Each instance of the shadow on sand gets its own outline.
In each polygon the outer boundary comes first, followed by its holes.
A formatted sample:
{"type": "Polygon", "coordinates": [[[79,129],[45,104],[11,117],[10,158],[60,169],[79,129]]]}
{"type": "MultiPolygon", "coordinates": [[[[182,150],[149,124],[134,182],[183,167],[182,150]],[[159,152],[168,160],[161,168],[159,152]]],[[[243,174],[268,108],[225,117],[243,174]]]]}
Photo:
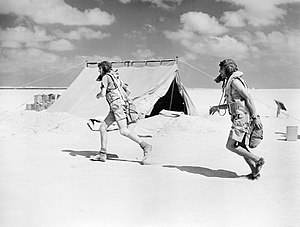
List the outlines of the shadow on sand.
{"type": "Polygon", "coordinates": [[[231,171],[219,169],[220,170],[213,170],[208,168],[192,166],[179,166],[169,165],[165,165],[162,167],[171,168],[175,168],[180,170],[186,172],[194,174],[198,174],[202,175],[206,177],[210,177],[225,178],[238,178],[243,177],[238,175],[234,172],[231,172],[231,171]]]}
{"type": "MultiPolygon", "coordinates": [[[[66,152],[70,154],[68,155],[75,156],[82,156],[89,159],[90,158],[98,153],[98,151],[85,150],[81,151],[78,151],[66,149],[64,150],[62,150],[62,152],[66,152]]],[[[131,160],[118,158],[120,157],[117,154],[107,153],[107,160],[117,161],[124,162],[132,162],[141,164],[141,162],[137,160],[131,160]]]]}

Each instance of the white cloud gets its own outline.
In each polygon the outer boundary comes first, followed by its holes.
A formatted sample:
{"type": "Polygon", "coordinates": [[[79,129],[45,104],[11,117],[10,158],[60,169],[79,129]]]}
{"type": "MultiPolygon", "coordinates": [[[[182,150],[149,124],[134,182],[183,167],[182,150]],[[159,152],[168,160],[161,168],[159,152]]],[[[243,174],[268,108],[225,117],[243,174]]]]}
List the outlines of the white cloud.
{"type": "MultiPolygon", "coordinates": [[[[25,48],[42,49],[46,49],[56,51],[67,51],[72,50],[76,47],[69,41],[65,39],[61,39],[57,40],[55,36],[47,33],[46,30],[38,26],[35,26],[32,31],[28,28],[21,26],[13,28],[8,28],[4,30],[0,30],[0,39],[2,47],[11,48],[25,48]]],[[[90,34],[89,30],[79,29],[82,33],[82,34],[86,35],[90,34]]]]}
{"type": "Polygon", "coordinates": [[[181,4],[183,0],[142,0],[142,2],[149,2],[157,7],[168,10],[176,8],[176,6],[181,4]]]}
{"type": "Polygon", "coordinates": [[[119,0],[121,3],[126,4],[131,2],[131,0],[119,0]]]}
{"type": "Polygon", "coordinates": [[[19,16],[26,16],[30,18],[34,21],[41,24],[53,24],[57,23],[65,25],[96,25],[98,26],[109,25],[113,23],[115,19],[114,16],[106,12],[102,11],[98,8],[88,9],[83,12],[69,5],[63,0],[50,0],[52,1],[44,0],[9,0],[11,1],[0,0],[0,13],[5,14],[15,14],[19,16]]]}
{"type": "MultiPolygon", "coordinates": [[[[1,51],[1,55],[0,60],[1,64],[0,71],[3,73],[8,73],[6,74],[13,73],[19,73],[23,74],[23,70],[26,68],[30,67],[32,69],[40,67],[42,65],[47,65],[56,62],[60,62],[58,61],[62,59],[59,56],[51,53],[48,53],[42,50],[34,48],[23,49],[1,48],[0,51],[1,51]]],[[[36,71],[40,73],[40,68],[36,71]]],[[[34,73],[34,70],[32,70],[32,73],[34,73]]]]}
{"type": "Polygon", "coordinates": [[[148,39],[147,38],[147,36],[141,31],[137,31],[133,30],[133,31],[130,32],[132,33],[126,33],[125,32],[124,37],[131,40],[135,39],[144,40],[148,39]]]}
{"type": "Polygon", "coordinates": [[[207,14],[200,12],[189,12],[181,15],[180,20],[181,18],[181,22],[183,25],[183,30],[188,31],[198,32],[200,34],[215,35],[219,35],[224,33],[228,30],[225,27],[219,24],[216,18],[212,17],[207,14]]]}
{"type": "MultiPolygon", "coordinates": [[[[180,5],[183,1],[184,0],[141,0],[143,2],[147,2],[152,4],[153,6],[167,10],[173,9],[177,7],[176,6],[180,5]]],[[[118,1],[124,4],[127,4],[132,2],[135,0],[120,0],[118,1]]]]}
{"type": "Polygon", "coordinates": [[[63,31],[58,29],[53,31],[53,34],[57,35],[59,37],[72,40],[79,40],[83,38],[90,39],[103,39],[107,37],[111,37],[109,33],[104,33],[101,31],[95,31],[91,29],[83,27],[76,29],[67,33],[63,32],[63,31]]]}
{"type": "Polygon", "coordinates": [[[22,44],[19,42],[12,40],[6,40],[1,42],[1,47],[12,48],[22,48],[22,44]]]}
{"type": "Polygon", "coordinates": [[[58,40],[50,41],[47,45],[47,49],[54,51],[67,51],[75,49],[74,45],[69,41],[65,39],[62,39],[58,40]]]}
{"type": "Polygon", "coordinates": [[[224,13],[221,19],[221,21],[223,21],[226,26],[233,27],[242,27],[246,25],[246,23],[245,18],[246,18],[245,14],[245,10],[238,10],[240,11],[232,12],[228,12],[230,11],[224,12],[224,13]]]}
{"type": "Polygon", "coordinates": [[[88,61],[96,61],[98,62],[106,60],[107,61],[120,61],[122,60],[120,56],[107,57],[107,56],[94,55],[90,56],[83,55],[81,56],[76,56],[76,58],[81,59],[85,61],[87,60],[88,61]]]}
{"type": "Polygon", "coordinates": [[[185,60],[197,60],[197,54],[189,52],[186,52],[184,57],[182,58],[185,60]]]}
{"type": "Polygon", "coordinates": [[[240,58],[244,58],[248,56],[248,46],[234,38],[223,34],[228,30],[218,23],[217,19],[206,14],[201,12],[189,12],[181,15],[182,28],[175,32],[171,31],[165,31],[164,33],[167,38],[176,42],[178,42],[187,50],[186,57],[188,59],[195,59],[195,56],[204,55],[219,57],[229,56],[233,56],[237,59],[240,58]]]}
{"type": "Polygon", "coordinates": [[[282,32],[274,31],[266,34],[262,32],[256,32],[253,38],[253,45],[260,47],[260,54],[266,56],[275,57],[283,62],[289,62],[289,64],[300,64],[300,31],[294,31],[289,31],[284,33],[282,32]]]}
{"type": "Polygon", "coordinates": [[[144,26],[144,30],[148,33],[152,33],[156,32],[156,29],[153,25],[149,24],[145,24],[144,26]]]}
{"type": "Polygon", "coordinates": [[[195,36],[195,35],[191,38],[187,39],[183,37],[177,36],[177,37],[171,34],[166,33],[167,37],[175,41],[179,41],[184,48],[189,51],[190,56],[198,55],[202,55],[220,57],[229,56],[236,59],[240,59],[248,57],[249,53],[248,52],[249,50],[246,44],[240,42],[234,38],[227,35],[221,36],[195,36]]]}
{"type": "Polygon", "coordinates": [[[205,53],[210,52],[211,52],[211,55],[217,56],[221,57],[228,56],[229,58],[240,59],[248,57],[249,51],[248,46],[245,44],[232,37],[225,35],[226,36],[218,37],[213,37],[209,39],[206,40],[206,44],[205,53]]]}
{"type": "Polygon", "coordinates": [[[274,31],[267,33],[261,31],[257,31],[252,34],[249,32],[244,32],[240,33],[238,37],[243,43],[249,47],[249,50],[252,56],[256,58],[261,58],[276,59],[276,61],[284,62],[290,65],[295,65],[300,64],[300,31],[296,30],[290,30],[286,31],[274,31]]]}
{"type": "Polygon", "coordinates": [[[153,57],[155,53],[153,52],[149,49],[137,49],[136,51],[131,54],[137,59],[135,60],[143,60],[153,57]]]}
{"type": "Polygon", "coordinates": [[[220,1],[227,2],[233,4],[242,8],[237,11],[231,11],[225,12],[221,19],[225,24],[227,26],[236,27],[240,27],[244,26],[248,24],[254,26],[264,26],[273,25],[279,23],[284,17],[288,12],[284,9],[279,7],[285,4],[291,3],[300,2],[300,0],[250,0],[252,1],[246,0],[218,0],[220,1]]]}
{"type": "Polygon", "coordinates": [[[13,41],[21,43],[34,42],[38,42],[49,41],[55,39],[55,36],[47,34],[47,32],[42,28],[38,26],[36,26],[31,30],[25,27],[21,26],[19,26],[12,28],[8,28],[5,30],[0,30],[0,40],[3,41],[13,41]]]}
{"type": "Polygon", "coordinates": [[[73,77],[68,76],[67,80],[61,81],[57,84],[58,81],[66,77],[63,77],[82,62],[82,69],[84,65],[84,60],[77,57],[69,57],[71,58],[62,57],[56,54],[50,53],[47,51],[35,48],[20,49],[4,48],[0,48],[1,55],[0,56],[0,72],[2,76],[7,78],[8,81],[11,81],[6,85],[17,86],[23,86],[28,83],[44,77],[53,74],[53,77],[50,77],[37,83],[29,84],[35,86],[68,86],[77,75],[76,72],[79,73],[80,68],[74,73],[73,77]],[[61,71],[67,69],[67,71],[61,72],[61,71]],[[71,70],[68,68],[73,67],[71,70]]]}

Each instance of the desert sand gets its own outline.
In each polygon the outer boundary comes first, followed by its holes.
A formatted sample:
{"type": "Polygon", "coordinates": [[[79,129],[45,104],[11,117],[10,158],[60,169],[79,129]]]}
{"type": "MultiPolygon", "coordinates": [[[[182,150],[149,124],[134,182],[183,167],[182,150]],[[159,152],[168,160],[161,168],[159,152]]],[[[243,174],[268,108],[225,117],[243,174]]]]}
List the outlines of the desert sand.
{"type": "Polygon", "coordinates": [[[251,151],[267,160],[259,179],[254,181],[239,177],[250,172],[243,158],[225,149],[225,145],[230,125],[229,115],[221,116],[217,115],[209,116],[208,110],[210,106],[218,103],[221,91],[213,89],[187,89],[197,109],[200,116],[193,117],[183,116],[171,120],[157,131],[154,136],[145,138],[153,147],[151,159],[152,165],[142,166],[139,162],[143,156],[139,146],[123,137],[116,131],[109,132],[109,140],[108,151],[110,159],[106,163],[89,161],[89,157],[99,150],[99,132],[93,132],[86,126],[87,120],[64,113],[56,113],[25,111],[22,104],[32,102],[32,96],[37,91],[7,90],[0,90],[0,227],[27,226],[206,226],[300,226],[300,141],[286,141],[286,126],[300,126],[299,89],[287,90],[251,90],[264,126],[264,139],[261,145],[251,151]],[[285,104],[288,110],[277,117],[274,99],[281,101],[285,104]]]}

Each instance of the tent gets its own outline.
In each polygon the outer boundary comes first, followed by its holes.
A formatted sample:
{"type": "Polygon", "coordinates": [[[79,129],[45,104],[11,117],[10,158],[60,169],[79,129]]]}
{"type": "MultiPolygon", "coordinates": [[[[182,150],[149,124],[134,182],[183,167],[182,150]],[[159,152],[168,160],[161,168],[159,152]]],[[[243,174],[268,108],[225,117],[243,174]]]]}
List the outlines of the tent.
{"type": "MultiPolygon", "coordinates": [[[[141,61],[134,61],[112,62],[113,68],[118,69],[121,79],[128,84],[131,91],[130,95],[136,105],[138,112],[147,117],[157,115],[162,109],[182,112],[188,115],[197,115],[196,109],[186,90],[181,82],[177,62],[175,59],[163,60],[143,61],[143,66],[133,66],[141,61]],[[154,66],[150,66],[150,63],[155,64],[154,66]],[[164,65],[165,61],[169,64],[164,65]]],[[[66,112],[84,118],[99,118],[107,115],[109,108],[105,98],[101,99],[96,99],[96,95],[99,91],[99,82],[96,81],[98,74],[97,62],[87,62],[82,72],[62,95],[48,110],[50,112],[66,112]]]]}

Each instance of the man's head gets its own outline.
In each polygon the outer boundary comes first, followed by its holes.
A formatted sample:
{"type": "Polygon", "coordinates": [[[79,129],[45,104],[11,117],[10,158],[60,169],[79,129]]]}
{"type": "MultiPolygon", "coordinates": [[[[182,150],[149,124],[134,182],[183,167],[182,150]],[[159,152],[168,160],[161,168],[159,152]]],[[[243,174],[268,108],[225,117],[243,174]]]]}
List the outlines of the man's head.
{"type": "Polygon", "coordinates": [[[95,80],[100,81],[101,81],[104,75],[109,72],[112,68],[112,66],[110,62],[106,61],[101,61],[103,62],[98,63],[98,70],[100,74],[99,75],[97,79],[95,80]]]}
{"type": "Polygon", "coordinates": [[[219,70],[220,75],[215,79],[213,80],[217,83],[219,83],[229,77],[236,71],[238,70],[236,63],[231,59],[226,59],[222,61],[219,64],[220,69],[219,70]]]}

